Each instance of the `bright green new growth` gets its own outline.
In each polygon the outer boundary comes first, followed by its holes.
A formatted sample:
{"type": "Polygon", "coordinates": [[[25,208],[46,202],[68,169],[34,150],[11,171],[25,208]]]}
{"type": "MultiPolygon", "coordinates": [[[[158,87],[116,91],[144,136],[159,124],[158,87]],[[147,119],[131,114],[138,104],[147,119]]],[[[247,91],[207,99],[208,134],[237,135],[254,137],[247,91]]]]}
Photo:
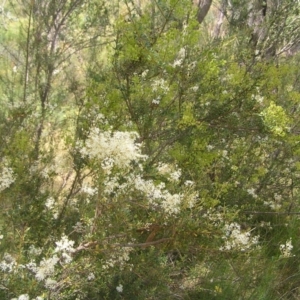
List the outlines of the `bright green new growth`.
{"type": "Polygon", "coordinates": [[[286,133],[289,128],[290,121],[284,110],[281,106],[277,105],[272,101],[271,101],[270,105],[262,111],[260,115],[263,117],[264,122],[265,126],[269,128],[271,132],[275,135],[283,137],[286,133]]]}

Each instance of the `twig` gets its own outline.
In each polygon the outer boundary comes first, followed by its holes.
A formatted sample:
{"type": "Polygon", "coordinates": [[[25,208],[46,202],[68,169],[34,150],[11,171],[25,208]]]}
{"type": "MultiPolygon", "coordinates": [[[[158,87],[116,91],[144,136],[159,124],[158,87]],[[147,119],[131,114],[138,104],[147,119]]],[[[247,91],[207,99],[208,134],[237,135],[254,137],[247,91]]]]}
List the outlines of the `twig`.
{"type": "Polygon", "coordinates": [[[147,247],[158,244],[166,242],[172,240],[172,238],[163,238],[155,241],[142,243],[132,244],[114,244],[114,246],[119,247],[147,247]]]}
{"type": "Polygon", "coordinates": [[[271,212],[255,211],[244,211],[241,213],[248,214],[266,214],[281,215],[300,215],[300,212],[271,212]]]}
{"type": "MultiPolygon", "coordinates": [[[[162,243],[172,240],[172,238],[163,238],[155,241],[143,243],[139,243],[133,244],[135,243],[125,244],[114,244],[111,246],[118,247],[127,247],[131,248],[136,247],[141,247],[143,248],[162,243]]],[[[91,241],[93,242],[89,242],[82,244],[81,244],[75,249],[74,253],[76,253],[83,250],[86,250],[99,244],[99,242],[97,241],[91,241]]]]}

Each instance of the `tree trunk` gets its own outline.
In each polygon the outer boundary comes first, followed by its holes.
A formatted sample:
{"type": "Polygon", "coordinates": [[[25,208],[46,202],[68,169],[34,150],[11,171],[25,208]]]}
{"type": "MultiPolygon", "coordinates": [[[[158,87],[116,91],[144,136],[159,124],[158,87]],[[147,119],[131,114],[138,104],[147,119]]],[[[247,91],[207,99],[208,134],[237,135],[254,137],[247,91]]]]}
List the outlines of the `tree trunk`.
{"type": "Polygon", "coordinates": [[[197,17],[198,22],[201,23],[203,22],[211,6],[212,2],[212,0],[194,0],[194,4],[198,6],[198,10],[197,17]]]}

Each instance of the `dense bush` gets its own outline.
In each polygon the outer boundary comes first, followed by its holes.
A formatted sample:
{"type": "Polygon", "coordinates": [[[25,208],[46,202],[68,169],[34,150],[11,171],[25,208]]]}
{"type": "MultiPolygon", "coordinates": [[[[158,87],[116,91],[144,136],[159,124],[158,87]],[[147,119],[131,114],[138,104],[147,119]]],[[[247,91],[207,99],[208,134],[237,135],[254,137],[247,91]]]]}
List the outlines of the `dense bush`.
{"type": "Polygon", "coordinates": [[[136,1],[110,2],[75,0],[9,2],[2,8],[0,89],[1,93],[0,130],[1,137],[0,152],[0,299],[236,299],[298,299],[300,274],[298,265],[299,231],[299,101],[300,97],[299,56],[295,49],[298,39],[295,29],[298,25],[297,4],[281,0],[281,6],[269,8],[266,18],[258,24],[252,17],[255,12],[243,2],[227,7],[227,23],[223,24],[221,37],[212,28],[221,29],[211,20],[216,12],[213,7],[205,22],[199,25],[196,19],[197,9],[188,1],[144,1],[138,5],[136,1]],[[255,45],[251,42],[251,30],[260,36],[255,45]],[[274,21],[279,12],[285,16],[274,21]]]}

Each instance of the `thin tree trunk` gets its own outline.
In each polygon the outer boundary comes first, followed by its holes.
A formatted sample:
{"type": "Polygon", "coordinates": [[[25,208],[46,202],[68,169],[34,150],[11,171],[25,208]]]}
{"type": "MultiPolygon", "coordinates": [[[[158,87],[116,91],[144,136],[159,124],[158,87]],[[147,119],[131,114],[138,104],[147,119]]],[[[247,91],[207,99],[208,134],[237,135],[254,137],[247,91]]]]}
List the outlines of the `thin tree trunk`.
{"type": "Polygon", "coordinates": [[[218,16],[218,19],[216,24],[214,28],[213,35],[214,38],[218,38],[221,34],[221,28],[223,24],[225,15],[226,15],[226,11],[227,1],[225,0],[223,0],[220,5],[218,16]]]}
{"type": "Polygon", "coordinates": [[[194,5],[195,3],[198,7],[197,19],[199,23],[202,23],[204,20],[207,14],[208,13],[212,3],[212,0],[196,0],[198,1],[194,1],[194,5]]]}

